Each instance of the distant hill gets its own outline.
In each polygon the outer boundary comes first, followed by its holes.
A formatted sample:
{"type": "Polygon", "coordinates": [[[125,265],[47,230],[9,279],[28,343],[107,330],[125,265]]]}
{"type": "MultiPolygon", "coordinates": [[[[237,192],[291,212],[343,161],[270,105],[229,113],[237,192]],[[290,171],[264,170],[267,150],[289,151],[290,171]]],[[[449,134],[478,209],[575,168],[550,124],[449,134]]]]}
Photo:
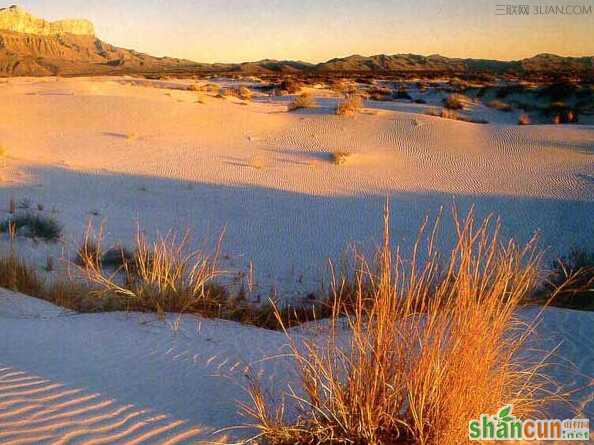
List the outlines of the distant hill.
{"type": "Polygon", "coordinates": [[[86,75],[90,74],[161,73],[199,73],[210,72],[251,75],[313,73],[311,74],[358,72],[378,73],[395,72],[511,72],[583,72],[592,73],[594,57],[563,57],[550,54],[542,54],[529,58],[511,62],[491,60],[450,58],[438,55],[427,56],[408,54],[364,56],[356,55],[333,59],[317,64],[295,61],[262,60],[256,62],[217,64],[203,64],[181,59],[165,57],[156,57],[111,45],[96,37],[93,24],[86,20],[76,19],[51,22],[37,18],[17,6],[0,9],[0,76],[86,75]]]}

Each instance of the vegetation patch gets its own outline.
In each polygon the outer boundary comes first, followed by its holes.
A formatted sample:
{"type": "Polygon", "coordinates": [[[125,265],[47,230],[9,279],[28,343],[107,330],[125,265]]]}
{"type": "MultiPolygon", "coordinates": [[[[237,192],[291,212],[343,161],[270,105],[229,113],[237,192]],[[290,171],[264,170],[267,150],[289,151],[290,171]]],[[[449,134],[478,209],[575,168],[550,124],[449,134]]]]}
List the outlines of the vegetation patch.
{"type": "Polygon", "coordinates": [[[360,95],[349,95],[339,102],[337,106],[335,111],[336,115],[351,115],[359,111],[363,105],[363,101],[360,95]]]}
{"type": "Polygon", "coordinates": [[[301,109],[313,108],[317,106],[317,102],[314,96],[310,93],[305,92],[301,94],[294,99],[288,106],[288,111],[295,111],[301,109]]]}
{"type": "Polygon", "coordinates": [[[55,241],[60,238],[62,231],[61,225],[54,219],[39,213],[26,212],[24,213],[11,215],[0,223],[0,232],[7,233],[13,228],[16,235],[20,235],[32,238],[41,239],[48,241],[55,241]]]}
{"type": "Polygon", "coordinates": [[[421,444],[458,445],[468,434],[468,419],[479,418],[481,413],[497,412],[502,406],[513,404],[514,413],[520,417],[532,417],[559,396],[550,391],[552,380],[542,373],[546,364],[539,360],[532,362],[519,358],[519,353],[537,320],[523,324],[516,317],[517,308],[535,283],[539,258],[531,242],[526,246],[499,243],[498,230],[487,221],[476,225],[470,214],[464,221],[456,221],[458,241],[442,265],[437,264],[439,255],[433,250],[433,235],[427,235],[427,260],[417,265],[415,257],[411,263],[390,250],[388,223],[386,215],[384,243],[376,255],[376,267],[362,260],[356,269],[353,299],[345,301],[337,291],[333,301],[331,315],[323,337],[308,337],[284,330],[297,371],[285,391],[272,397],[264,391],[256,374],[249,375],[250,403],[240,403],[243,414],[253,420],[250,426],[259,429],[252,441],[269,444],[421,444]]]}

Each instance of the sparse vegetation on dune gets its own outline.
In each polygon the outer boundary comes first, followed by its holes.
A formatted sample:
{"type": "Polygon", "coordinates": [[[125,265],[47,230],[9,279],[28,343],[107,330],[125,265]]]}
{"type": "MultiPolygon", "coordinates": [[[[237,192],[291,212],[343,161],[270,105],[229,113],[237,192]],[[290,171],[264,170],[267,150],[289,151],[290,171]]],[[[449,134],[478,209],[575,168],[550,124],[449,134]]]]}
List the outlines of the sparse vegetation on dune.
{"type": "Polygon", "coordinates": [[[340,165],[345,164],[350,157],[351,157],[351,153],[344,151],[338,151],[330,153],[330,161],[336,165],[340,165]]]}
{"type": "Polygon", "coordinates": [[[390,250],[387,216],[384,243],[378,254],[377,267],[370,267],[362,259],[357,270],[353,295],[349,302],[340,297],[341,282],[334,283],[335,294],[328,331],[323,340],[295,335],[285,330],[297,372],[287,391],[270,401],[256,377],[252,376],[248,388],[252,401],[241,405],[242,411],[259,431],[253,440],[268,444],[388,444],[457,445],[468,442],[468,420],[513,403],[514,414],[520,417],[536,416],[555,396],[555,384],[543,374],[544,363],[523,360],[518,355],[532,327],[516,320],[515,311],[535,283],[539,257],[531,243],[525,247],[500,243],[497,230],[486,221],[477,225],[470,214],[466,220],[457,222],[458,241],[441,268],[433,244],[435,231],[428,236],[425,262],[416,267],[418,244],[411,264],[390,250]]]}
{"type": "Polygon", "coordinates": [[[512,111],[513,107],[511,105],[500,100],[495,99],[487,103],[487,107],[493,108],[497,110],[508,112],[512,111]]]}
{"type": "Polygon", "coordinates": [[[288,111],[293,111],[301,109],[313,108],[317,106],[317,102],[315,98],[311,93],[305,92],[295,97],[295,98],[288,106],[288,111]]]}
{"type": "Polygon", "coordinates": [[[550,271],[543,286],[539,290],[534,298],[537,300],[550,300],[551,305],[575,309],[594,310],[594,252],[590,252],[582,249],[573,248],[567,256],[561,257],[551,264],[550,271]]]}
{"type": "Polygon", "coordinates": [[[529,125],[531,124],[531,120],[529,116],[525,113],[522,113],[519,118],[518,121],[518,125],[529,125]]]}
{"type": "Polygon", "coordinates": [[[0,223],[0,232],[7,233],[12,225],[17,235],[21,235],[33,238],[43,239],[47,241],[56,241],[61,237],[62,228],[58,222],[53,218],[40,213],[34,213],[31,211],[27,211],[20,213],[13,211],[14,214],[10,216],[0,223]]]}
{"type": "Polygon", "coordinates": [[[0,287],[6,288],[15,291],[34,296],[38,295],[42,293],[43,284],[33,266],[30,265],[13,251],[8,255],[0,258],[0,287]]]}
{"type": "Polygon", "coordinates": [[[449,95],[448,97],[444,99],[443,103],[445,108],[452,110],[463,110],[467,104],[472,101],[466,96],[458,93],[454,93],[449,95]]]}
{"type": "Polygon", "coordinates": [[[360,95],[348,95],[338,103],[335,111],[336,115],[342,115],[340,116],[348,115],[352,115],[359,111],[363,105],[363,101],[360,95]]]}
{"type": "Polygon", "coordinates": [[[484,124],[488,123],[488,121],[481,119],[477,119],[463,116],[458,113],[454,110],[449,109],[445,108],[440,109],[430,109],[425,112],[426,115],[434,116],[453,120],[457,120],[471,123],[484,124]]]}
{"type": "Polygon", "coordinates": [[[299,93],[303,86],[303,84],[301,81],[291,78],[285,78],[279,83],[277,90],[282,94],[295,94],[299,93]]]}

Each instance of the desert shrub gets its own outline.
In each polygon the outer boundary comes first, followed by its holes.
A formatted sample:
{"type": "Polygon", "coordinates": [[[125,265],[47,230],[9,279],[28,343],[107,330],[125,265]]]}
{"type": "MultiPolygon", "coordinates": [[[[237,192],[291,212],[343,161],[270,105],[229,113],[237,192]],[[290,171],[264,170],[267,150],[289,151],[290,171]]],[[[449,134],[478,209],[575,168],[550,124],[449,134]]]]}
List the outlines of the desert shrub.
{"type": "Polygon", "coordinates": [[[444,99],[443,103],[445,108],[452,110],[460,110],[464,109],[466,103],[468,103],[471,99],[461,94],[455,93],[450,95],[444,99]]]}
{"type": "Polygon", "coordinates": [[[483,119],[473,118],[462,116],[454,110],[449,109],[445,108],[440,109],[442,110],[436,109],[429,109],[424,113],[428,115],[440,117],[446,119],[456,120],[473,123],[485,124],[489,122],[483,119]]]}
{"type": "Polygon", "coordinates": [[[519,118],[518,121],[518,125],[530,125],[531,123],[530,117],[525,113],[522,113],[519,118]]]}
{"type": "Polygon", "coordinates": [[[347,162],[348,159],[351,155],[351,153],[343,151],[338,151],[330,153],[330,161],[336,165],[341,165],[347,162]]]}
{"type": "Polygon", "coordinates": [[[294,99],[288,106],[288,111],[294,111],[299,109],[312,108],[317,107],[317,102],[315,98],[312,94],[305,92],[307,93],[303,93],[296,97],[294,99]]]}
{"type": "Polygon", "coordinates": [[[459,114],[455,111],[451,109],[443,108],[440,112],[439,116],[446,119],[457,120],[461,119],[460,118],[459,114]]]}
{"type": "Polygon", "coordinates": [[[557,306],[578,309],[594,310],[594,252],[590,252],[583,249],[573,248],[568,255],[560,258],[551,264],[551,270],[546,279],[545,283],[542,287],[536,294],[537,299],[544,300],[551,299],[550,304],[557,306]]]}
{"type": "Polygon", "coordinates": [[[300,82],[292,78],[287,78],[282,80],[278,87],[279,90],[287,93],[288,94],[296,94],[300,91],[303,86],[304,85],[300,82]]]}
{"type": "Polygon", "coordinates": [[[399,100],[412,100],[412,98],[405,88],[401,88],[399,89],[393,93],[393,98],[399,100]]]}
{"type": "Polygon", "coordinates": [[[397,444],[456,445],[468,442],[468,422],[482,413],[494,413],[507,404],[513,404],[514,416],[523,417],[538,415],[551,399],[548,379],[542,375],[543,363],[536,358],[534,363],[521,358],[518,354],[535,322],[521,323],[515,317],[518,306],[536,280],[538,256],[532,243],[525,247],[499,243],[498,230],[485,222],[477,225],[470,214],[465,221],[456,221],[458,242],[445,256],[446,264],[440,267],[437,254],[433,249],[433,235],[428,235],[426,261],[419,263],[415,254],[410,262],[390,250],[388,223],[386,216],[384,243],[377,255],[377,267],[371,267],[363,260],[356,269],[354,309],[346,309],[339,295],[335,298],[329,323],[325,325],[323,338],[304,336],[285,330],[297,372],[287,391],[270,400],[253,373],[249,377],[250,403],[240,404],[243,414],[255,420],[251,425],[259,430],[254,440],[275,444],[397,444]],[[363,289],[371,289],[372,299],[363,289]]]}
{"type": "Polygon", "coordinates": [[[552,122],[555,124],[561,124],[574,123],[578,122],[578,114],[576,110],[568,106],[565,102],[559,101],[552,103],[547,107],[543,110],[545,116],[552,117],[552,122]]]}
{"type": "Polygon", "coordinates": [[[222,89],[220,93],[223,96],[230,96],[239,98],[243,100],[251,100],[252,96],[252,91],[248,88],[244,86],[238,86],[240,87],[226,88],[222,89]]]}
{"type": "Polygon", "coordinates": [[[25,213],[12,215],[0,223],[0,232],[7,233],[12,225],[18,235],[20,231],[25,236],[43,239],[47,241],[55,241],[59,239],[61,235],[62,229],[61,225],[53,218],[37,213],[27,212],[25,213]]]}
{"type": "Polygon", "coordinates": [[[487,106],[498,110],[508,112],[512,111],[512,106],[500,100],[495,99],[487,103],[487,106]]]}
{"type": "Polygon", "coordinates": [[[338,115],[348,115],[353,114],[359,111],[363,105],[363,101],[361,97],[357,95],[349,95],[339,102],[337,105],[335,112],[338,115]]]}
{"type": "Polygon", "coordinates": [[[253,95],[251,90],[248,88],[244,86],[240,86],[237,91],[238,97],[244,100],[251,100],[252,96],[253,95]]]}

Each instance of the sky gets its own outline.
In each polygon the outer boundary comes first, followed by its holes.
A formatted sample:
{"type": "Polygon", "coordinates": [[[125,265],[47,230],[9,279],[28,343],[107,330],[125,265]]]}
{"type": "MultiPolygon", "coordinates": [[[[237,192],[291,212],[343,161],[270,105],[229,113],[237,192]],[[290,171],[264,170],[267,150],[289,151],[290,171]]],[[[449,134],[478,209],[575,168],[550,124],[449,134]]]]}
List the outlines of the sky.
{"type": "MultiPolygon", "coordinates": [[[[571,56],[594,55],[594,0],[431,0],[113,0],[23,0],[17,4],[37,16],[51,20],[66,18],[87,18],[94,23],[98,37],[117,46],[134,49],[157,56],[181,57],[200,62],[239,62],[265,59],[296,60],[318,62],[354,54],[363,55],[409,53],[428,55],[439,54],[450,57],[465,57],[514,60],[545,52],[571,56]],[[583,15],[535,15],[531,8],[529,16],[497,15],[497,4],[587,5],[593,12],[583,15]]],[[[0,1],[0,7],[8,6],[14,2],[0,1]]]]}

